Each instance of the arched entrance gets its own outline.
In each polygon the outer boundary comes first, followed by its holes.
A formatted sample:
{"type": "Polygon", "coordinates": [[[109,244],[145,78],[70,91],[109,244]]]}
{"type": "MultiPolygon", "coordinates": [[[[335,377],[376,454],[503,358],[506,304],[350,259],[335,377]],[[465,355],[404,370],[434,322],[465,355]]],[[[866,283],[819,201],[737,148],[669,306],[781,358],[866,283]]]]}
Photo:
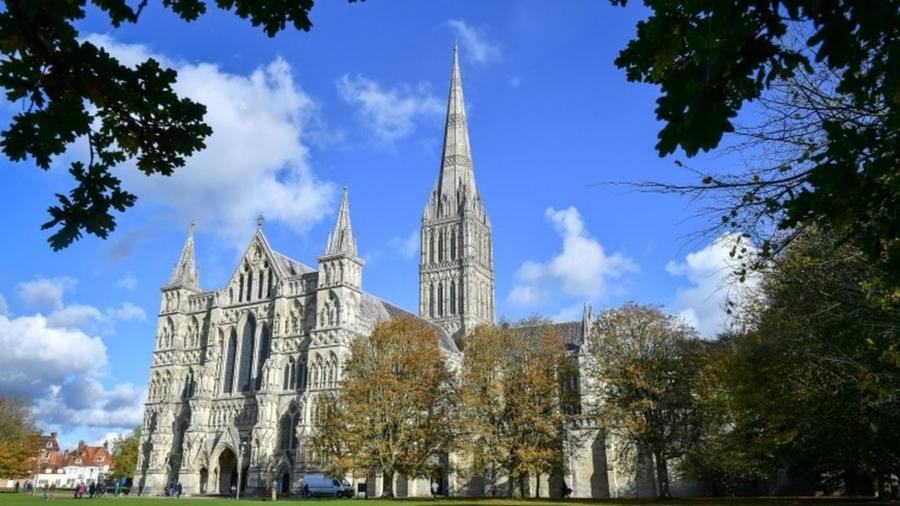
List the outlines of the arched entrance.
{"type": "Polygon", "coordinates": [[[224,448],[217,459],[218,481],[217,486],[219,494],[232,495],[231,487],[237,484],[237,462],[235,453],[229,448],[224,448]]]}
{"type": "Polygon", "coordinates": [[[208,471],[206,467],[202,467],[199,472],[199,494],[207,494],[208,478],[208,471]]]}
{"type": "Polygon", "coordinates": [[[281,477],[281,489],[280,494],[289,494],[291,485],[291,477],[289,472],[284,472],[281,477]]]}

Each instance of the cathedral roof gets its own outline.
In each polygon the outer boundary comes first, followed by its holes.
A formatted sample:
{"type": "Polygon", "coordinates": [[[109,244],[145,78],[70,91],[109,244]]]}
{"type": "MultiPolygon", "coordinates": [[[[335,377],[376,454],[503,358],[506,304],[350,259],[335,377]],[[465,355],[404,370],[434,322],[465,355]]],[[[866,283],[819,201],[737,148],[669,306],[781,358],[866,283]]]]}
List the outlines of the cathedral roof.
{"type": "Polygon", "coordinates": [[[272,250],[273,255],[275,260],[286,276],[295,276],[315,272],[315,269],[293,259],[281,253],[272,250]]]}
{"type": "Polygon", "coordinates": [[[454,353],[459,353],[459,350],[452,338],[443,328],[429,321],[368,293],[363,293],[360,308],[361,316],[372,321],[378,322],[386,320],[391,320],[406,317],[411,317],[426,323],[435,330],[439,337],[441,347],[444,351],[454,353]]]}
{"type": "Polygon", "coordinates": [[[516,336],[524,338],[531,337],[535,331],[541,329],[546,325],[549,326],[559,333],[565,340],[567,350],[572,351],[579,351],[583,342],[584,334],[583,330],[584,326],[582,321],[569,321],[567,322],[556,322],[545,324],[518,326],[511,327],[511,329],[516,336]]]}

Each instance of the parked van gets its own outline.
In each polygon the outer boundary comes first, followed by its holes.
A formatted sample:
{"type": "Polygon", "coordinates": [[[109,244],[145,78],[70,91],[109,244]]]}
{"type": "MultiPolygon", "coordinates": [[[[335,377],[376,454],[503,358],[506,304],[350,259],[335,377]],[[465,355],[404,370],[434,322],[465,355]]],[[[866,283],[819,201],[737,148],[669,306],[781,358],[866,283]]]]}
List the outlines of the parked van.
{"type": "Polygon", "coordinates": [[[353,497],[353,490],[349,483],[345,480],[340,480],[336,478],[319,473],[311,473],[302,477],[297,484],[297,488],[301,494],[308,494],[308,497],[353,497]]]}

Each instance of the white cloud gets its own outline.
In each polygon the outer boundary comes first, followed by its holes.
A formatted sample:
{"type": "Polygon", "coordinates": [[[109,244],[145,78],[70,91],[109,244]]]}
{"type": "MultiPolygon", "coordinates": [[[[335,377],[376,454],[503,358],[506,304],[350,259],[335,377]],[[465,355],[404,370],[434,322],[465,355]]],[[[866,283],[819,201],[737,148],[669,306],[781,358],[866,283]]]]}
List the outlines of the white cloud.
{"type": "Polygon", "coordinates": [[[89,329],[93,330],[97,324],[104,322],[105,316],[100,310],[93,306],[81,304],[71,304],[52,312],[48,317],[47,322],[48,326],[57,328],[80,329],[89,329]]]}
{"type": "Polygon", "coordinates": [[[51,387],[49,395],[38,400],[34,406],[34,414],[43,424],[68,428],[81,426],[95,428],[133,428],[141,423],[145,396],[145,391],[137,388],[129,383],[118,384],[109,389],[97,380],[89,377],[77,377],[62,384],[51,387]]]}
{"type": "Polygon", "coordinates": [[[406,238],[396,237],[390,239],[389,243],[390,247],[399,253],[404,258],[411,259],[415,257],[419,251],[420,233],[418,230],[413,230],[406,238]]]}
{"type": "Polygon", "coordinates": [[[114,332],[113,322],[146,319],[144,309],[125,301],[118,307],[102,311],[91,305],[77,303],[66,304],[62,298],[67,288],[77,284],[73,278],[56,278],[52,280],[40,279],[18,284],[19,294],[29,304],[52,308],[50,315],[35,314],[16,317],[0,314],[0,381],[0,393],[24,396],[32,401],[34,412],[42,429],[95,431],[99,428],[129,429],[140,423],[144,392],[127,383],[105,387],[100,381],[106,374],[109,361],[105,344],[97,334],[114,332]]]}
{"type": "Polygon", "coordinates": [[[140,307],[128,302],[125,302],[118,308],[111,310],[111,315],[116,319],[123,321],[142,321],[146,320],[146,312],[140,307]]]}
{"type": "Polygon", "coordinates": [[[136,287],[138,282],[137,278],[131,275],[127,275],[116,282],[117,286],[127,290],[132,290],[136,287]]]}
{"type": "Polygon", "coordinates": [[[422,118],[439,117],[444,110],[444,106],[438,98],[431,94],[426,85],[421,85],[415,88],[405,85],[388,89],[384,88],[378,83],[361,75],[353,76],[343,75],[337,84],[339,94],[347,103],[358,106],[360,115],[379,143],[390,146],[395,142],[412,134],[416,128],[416,122],[422,118]]]}
{"type": "Polygon", "coordinates": [[[620,253],[607,254],[601,244],[587,232],[582,216],[574,206],[560,210],[548,208],[545,215],[553,224],[563,243],[561,252],[546,262],[526,261],[521,265],[517,274],[517,282],[508,296],[508,300],[511,304],[521,306],[537,304],[547,299],[549,295],[559,292],[567,296],[579,298],[583,301],[594,301],[607,294],[610,280],[618,278],[625,273],[639,269],[634,261],[620,253]]]}
{"type": "Polygon", "coordinates": [[[62,308],[62,298],[65,291],[74,287],[78,283],[72,278],[63,276],[54,278],[39,278],[31,281],[19,283],[16,288],[18,296],[23,302],[32,307],[47,309],[58,309],[62,308]]]}
{"type": "Polygon", "coordinates": [[[487,40],[483,30],[474,27],[461,20],[449,20],[447,23],[455,32],[464,49],[467,53],[466,56],[474,62],[480,64],[485,64],[499,57],[500,53],[499,47],[495,44],[487,40]]]}
{"type": "Polygon", "coordinates": [[[44,316],[38,314],[10,319],[5,316],[0,316],[0,360],[0,389],[6,392],[22,393],[31,398],[46,393],[48,386],[61,384],[69,377],[99,374],[107,365],[106,348],[101,339],[77,329],[52,327],[44,316]]]}
{"type": "Polygon", "coordinates": [[[238,248],[245,246],[255,226],[255,216],[262,211],[268,220],[281,222],[300,232],[327,216],[335,195],[334,186],[317,178],[310,165],[307,141],[313,134],[317,104],[295,83],[290,64],[279,58],[247,75],[227,73],[214,64],[179,62],[151,52],[146,46],[120,43],[107,35],[89,35],[87,40],[104,47],[124,63],[133,65],[151,56],[178,71],[175,91],[207,106],[205,120],[215,132],[206,140],[206,149],[192,156],[185,166],[169,177],[147,177],[130,167],[124,167],[121,173],[127,188],[135,192],[144,204],[158,204],[180,217],[196,219],[201,229],[223,236],[238,248]]]}
{"type": "MultiPolygon", "coordinates": [[[[716,333],[726,329],[730,323],[730,318],[726,311],[726,304],[728,300],[740,304],[748,290],[752,290],[758,283],[758,278],[752,275],[741,285],[735,284],[732,273],[739,265],[739,261],[730,256],[731,247],[741,238],[734,234],[725,234],[700,250],[687,254],[683,261],[669,261],[665,267],[666,271],[672,275],[686,278],[690,286],[677,288],[673,307],[684,320],[695,327],[703,337],[713,337],[716,333]]],[[[753,247],[747,246],[751,253],[753,247]]]]}

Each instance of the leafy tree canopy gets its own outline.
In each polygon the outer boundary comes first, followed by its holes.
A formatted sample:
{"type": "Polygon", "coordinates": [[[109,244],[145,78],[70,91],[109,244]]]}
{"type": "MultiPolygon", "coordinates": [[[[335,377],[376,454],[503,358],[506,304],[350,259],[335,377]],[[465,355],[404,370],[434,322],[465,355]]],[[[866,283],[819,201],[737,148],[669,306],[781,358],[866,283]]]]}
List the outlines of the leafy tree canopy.
{"type": "Polygon", "coordinates": [[[359,477],[379,472],[384,476],[383,496],[393,497],[392,483],[396,472],[408,477],[429,477],[437,464],[432,460],[438,454],[447,452],[454,427],[452,421],[456,402],[451,373],[444,362],[438,336],[432,327],[418,319],[408,317],[377,324],[371,336],[359,336],[351,344],[351,354],[344,367],[340,388],[334,395],[326,393],[316,397],[315,424],[312,446],[316,461],[335,475],[354,473],[359,477]]]}
{"type": "Polygon", "coordinates": [[[137,462],[139,451],[141,427],[137,427],[129,435],[118,438],[113,442],[113,450],[112,455],[115,463],[114,468],[109,476],[114,479],[120,479],[124,477],[132,477],[137,467],[137,462]]]}
{"type": "MultiPolygon", "coordinates": [[[[881,267],[895,287],[900,285],[900,112],[900,0],[849,1],[783,0],[760,2],[749,0],[644,0],[652,15],[637,25],[637,35],[617,57],[615,64],[626,71],[629,80],[660,85],[661,94],[655,114],[664,124],[656,147],[661,157],[682,148],[688,156],[717,147],[726,132],[746,133],[756,153],[771,158],[771,164],[739,176],[703,175],[702,186],[668,187],[679,191],[727,190],[735,197],[720,209],[723,226],[750,232],[757,224],[787,232],[813,225],[853,242],[874,262],[881,267]],[[744,129],[735,121],[739,110],[749,101],[760,101],[769,121],[758,128],[744,129]]],[[[794,237],[793,233],[771,234],[761,245],[765,256],[783,248],[794,237]]],[[[613,4],[624,5],[628,0],[612,0],[613,4]]]]}
{"type": "MultiPolygon", "coordinates": [[[[49,208],[50,220],[41,228],[54,230],[48,241],[55,251],[68,246],[85,232],[103,238],[116,228],[114,211],[122,212],[135,204],[136,196],[123,189],[120,180],[110,172],[113,167],[133,158],[138,170],[148,175],[169,175],[186,163],[186,158],[205,147],[205,140],[213,131],[204,121],[206,106],[177,95],[172,88],[177,73],[151,58],[130,69],[103,49],[81,39],[74,24],[86,17],[88,0],[6,0],[0,18],[0,84],[10,102],[23,102],[23,108],[0,134],[0,148],[11,161],[32,160],[40,169],[49,170],[54,160],[78,140],[85,140],[89,150],[88,159],[72,162],[69,171],[77,184],[67,195],[57,194],[57,204],[49,208]]],[[[314,0],[280,1],[276,0],[162,0],[162,5],[186,21],[193,21],[206,12],[210,3],[250,21],[271,37],[289,26],[307,32],[312,25],[309,15],[314,0]]],[[[149,0],[89,0],[92,5],[107,15],[112,27],[137,23],[149,0]]]]}
{"type": "Polygon", "coordinates": [[[11,478],[30,476],[33,471],[40,443],[40,435],[30,408],[22,398],[9,398],[0,396],[0,476],[11,478]]]}

